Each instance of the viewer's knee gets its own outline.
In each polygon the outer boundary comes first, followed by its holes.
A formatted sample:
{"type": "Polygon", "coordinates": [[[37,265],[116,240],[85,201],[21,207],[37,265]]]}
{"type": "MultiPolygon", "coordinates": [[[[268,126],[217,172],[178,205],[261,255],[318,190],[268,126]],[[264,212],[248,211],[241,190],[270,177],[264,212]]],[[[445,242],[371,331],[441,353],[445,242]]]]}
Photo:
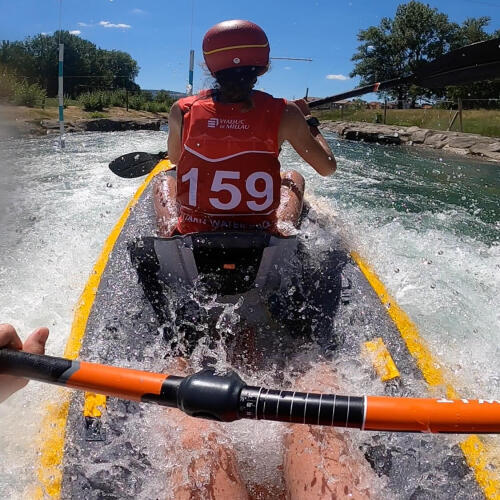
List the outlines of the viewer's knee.
{"type": "Polygon", "coordinates": [[[305,187],[305,179],[300,173],[295,170],[289,170],[281,173],[281,182],[282,186],[287,187],[291,189],[295,192],[299,191],[299,193],[303,194],[305,187]]]}
{"type": "Polygon", "coordinates": [[[300,200],[304,195],[305,182],[304,177],[295,170],[289,170],[281,173],[281,187],[286,188],[293,192],[300,200]]]}

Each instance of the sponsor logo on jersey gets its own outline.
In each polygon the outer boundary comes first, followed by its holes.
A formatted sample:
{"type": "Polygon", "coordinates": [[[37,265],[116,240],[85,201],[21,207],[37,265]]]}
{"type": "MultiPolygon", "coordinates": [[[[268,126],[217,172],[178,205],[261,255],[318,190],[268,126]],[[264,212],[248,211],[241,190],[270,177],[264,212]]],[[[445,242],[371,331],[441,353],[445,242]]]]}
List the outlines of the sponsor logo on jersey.
{"type": "Polygon", "coordinates": [[[207,124],[207,128],[215,128],[235,130],[249,130],[250,126],[246,123],[244,119],[229,119],[221,118],[221,119],[213,117],[208,119],[207,124]]]}
{"type": "Polygon", "coordinates": [[[217,118],[212,118],[208,119],[208,128],[214,128],[218,127],[219,123],[219,119],[217,118]]]}

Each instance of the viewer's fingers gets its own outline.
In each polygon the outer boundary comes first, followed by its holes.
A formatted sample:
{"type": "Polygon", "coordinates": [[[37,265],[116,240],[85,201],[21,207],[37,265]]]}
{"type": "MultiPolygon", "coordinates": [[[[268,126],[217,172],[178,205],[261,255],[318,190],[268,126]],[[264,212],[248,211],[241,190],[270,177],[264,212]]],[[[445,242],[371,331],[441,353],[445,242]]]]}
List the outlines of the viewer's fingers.
{"type": "Polygon", "coordinates": [[[22,347],[22,343],[13,326],[9,324],[0,324],[0,347],[7,347],[20,350],[22,347]]]}
{"type": "Polygon", "coordinates": [[[34,354],[44,354],[45,350],[45,345],[49,334],[49,330],[45,327],[40,327],[33,331],[23,344],[23,350],[34,354]]]}

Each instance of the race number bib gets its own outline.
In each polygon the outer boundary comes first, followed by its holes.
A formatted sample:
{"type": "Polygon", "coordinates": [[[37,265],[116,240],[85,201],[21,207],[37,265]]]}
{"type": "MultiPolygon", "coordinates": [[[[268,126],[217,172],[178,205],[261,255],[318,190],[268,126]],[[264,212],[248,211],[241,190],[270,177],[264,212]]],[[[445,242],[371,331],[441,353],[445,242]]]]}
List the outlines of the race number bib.
{"type": "MultiPolygon", "coordinates": [[[[253,172],[242,180],[240,171],[215,170],[214,174],[208,194],[208,203],[215,209],[225,211],[233,211],[245,200],[246,207],[254,212],[260,212],[269,208],[273,203],[273,178],[268,172],[253,172]]],[[[181,183],[188,183],[188,205],[194,208],[198,206],[198,187],[199,169],[195,167],[186,172],[181,178],[181,183]]],[[[209,186],[203,186],[202,189],[207,189],[209,186]]],[[[204,198],[207,196],[204,192],[204,198]]]]}

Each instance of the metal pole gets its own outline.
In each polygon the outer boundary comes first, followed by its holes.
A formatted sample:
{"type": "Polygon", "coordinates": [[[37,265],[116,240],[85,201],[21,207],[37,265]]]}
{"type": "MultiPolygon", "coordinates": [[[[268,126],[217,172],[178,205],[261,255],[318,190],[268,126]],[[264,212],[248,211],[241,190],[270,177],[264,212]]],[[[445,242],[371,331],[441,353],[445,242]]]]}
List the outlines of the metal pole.
{"type": "Polygon", "coordinates": [[[459,115],[460,131],[463,132],[463,125],[462,106],[462,99],[460,98],[458,98],[458,111],[459,115]]]}
{"type": "Polygon", "coordinates": [[[58,94],[59,116],[59,127],[60,135],[59,142],[61,148],[65,148],[64,133],[64,105],[63,82],[63,71],[64,49],[64,44],[60,43],[59,46],[59,51],[58,74],[58,94]]]}
{"type": "Polygon", "coordinates": [[[193,86],[194,66],[194,51],[192,48],[190,51],[189,76],[189,82],[187,90],[187,95],[192,95],[193,93],[193,86]]]}
{"type": "Polygon", "coordinates": [[[271,60],[288,60],[301,61],[312,62],[313,60],[314,59],[308,58],[304,58],[286,57],[270,57],[271,60]]]}

